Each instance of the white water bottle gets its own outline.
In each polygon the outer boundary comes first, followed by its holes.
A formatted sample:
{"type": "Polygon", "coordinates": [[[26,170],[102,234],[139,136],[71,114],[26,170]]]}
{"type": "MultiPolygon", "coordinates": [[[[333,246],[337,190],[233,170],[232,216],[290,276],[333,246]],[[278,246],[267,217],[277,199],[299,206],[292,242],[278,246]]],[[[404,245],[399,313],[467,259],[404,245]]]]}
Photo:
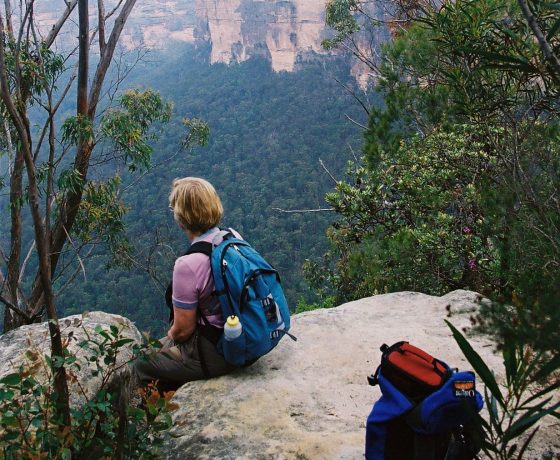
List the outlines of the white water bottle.
{"type": "Polygon", "coordinates": [[[242,326],[240,322],[238,317],[234,315],[230,315],[227,319],[224,325],[224,338],[228,341],[233,341],[241,335],[242,331],[242,326]]]}

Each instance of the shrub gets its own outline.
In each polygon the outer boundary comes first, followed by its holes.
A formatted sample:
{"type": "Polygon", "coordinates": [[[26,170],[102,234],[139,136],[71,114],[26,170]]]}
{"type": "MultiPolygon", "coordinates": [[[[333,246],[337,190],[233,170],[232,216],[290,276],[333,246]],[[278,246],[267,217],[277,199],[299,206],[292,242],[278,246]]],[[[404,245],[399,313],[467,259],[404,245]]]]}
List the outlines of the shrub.
{"type": "Polygon", "coordinates": [[[138,407],[131,406],[129,399],[130,383],[129,373],[121,369],[130,363],[117,364],[119,355],[129,345],[132,349],[135,360],[143,355],[147,348],[122,335],[122,330],[113,325],[107,330],[97,327],[93,336],[86,333],[87,339],[79,343],[78,347],[85,352],[85,359],[90,365],[90,377],[100,379],[100,385],[96,392],[89,397],[74,373],[85,364],[66,348],[63,360],[54,361],[34,350],[27,351],[25,363],[21,365],[18,372],[7,375],[0,380],[0,433],[1,457],[7,460],[16,459],[57,458],[63,459],[78,458],[156,458],[154,450],[162,441],[161,432],[171,426],[170,411],[173,407],[169,400],[172,393],[160,395],[154,386],[137,391],[138,407]],[[65,425],[55,409],[58,396],[54,390],[53,377],[54,370],[61,365],[66,366],[68,383],[75,382],[82,396],[86,397],[86,403],[71,410],[71,425],[65,425]],[[46,376],[46,381],[41,377],[41,373],[46,376]]]}

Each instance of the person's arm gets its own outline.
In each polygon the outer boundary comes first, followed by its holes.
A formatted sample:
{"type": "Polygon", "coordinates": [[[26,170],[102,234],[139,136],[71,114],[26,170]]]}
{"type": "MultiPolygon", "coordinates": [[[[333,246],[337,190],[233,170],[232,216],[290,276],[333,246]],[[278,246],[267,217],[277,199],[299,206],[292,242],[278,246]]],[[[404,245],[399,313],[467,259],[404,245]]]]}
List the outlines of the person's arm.
{"type": "MultiPolygon", "coordinates": [[[[198,301],[199,296],[196,277],[191,267],[193,261],[181,258],[176,261],[173,272],[173,287],[172,300],[173,304],[174,320],[167,334],[170,340],[174,342],[180,343],[189,339],[196,329],[198,301]]],[[[186,257],[192,258],[191,255],[186,257]]]]}
{"type": "Polygon", "coordinates": [[[175,342],[180,343],[186,341],[194,332],[196,328],[197,313],[196,309],[189,309],[179,308],[174,305],[174,320],[172,325],[167,334],[169,338],[175,342]]]}

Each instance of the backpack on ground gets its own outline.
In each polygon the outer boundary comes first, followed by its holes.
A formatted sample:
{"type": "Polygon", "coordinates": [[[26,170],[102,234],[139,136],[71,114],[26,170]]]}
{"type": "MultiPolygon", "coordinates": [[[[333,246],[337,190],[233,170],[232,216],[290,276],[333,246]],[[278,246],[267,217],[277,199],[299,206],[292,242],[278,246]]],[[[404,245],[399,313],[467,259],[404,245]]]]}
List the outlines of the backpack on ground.
{"type": "Polygon", "coordinates": [[[383,353],[380,365],[373,376],[367,377],[371,385],[379,385],[382,395],[375,403],[367,420],[365,453],[368,460],[473,460],[480,449],[480,435],[473,422],[476,415],[482,408],[482,397],[476,390],[474,372],[459,372],[450,368],[447,364],[407,342],[398,342],[390,347],[384,345],[380,348],[383,353]]]}
{"type": "MultiPolygon", "coordinates": [[[[211,269],[215,286],[215,294],[218,298],[224,319],[232,315],[237,316],[242,326],[241,335],[232,341],[225,340],[221,330],[210,325],[204,315],[201,315],[204,325],[199,325],[199,332],[217,345],[218,350],[229,363],[242,366],[251,364],[274,348],[283,336],[288,334],[293,340],[297,339],[289,333],[290,323],[290,311],[280,281],[279,273],[246,241],[235,237],[231,231],[222,231],[223,241],[215,247],[211,243],[202,241],[194,243],[185,254],[202,253],[210,257],[211,269]]],[[[171,302],[171,286],[166,294],[168,306],[171,302]]],[[[204,366],[204,357],[200,356],[204,366]]]]}

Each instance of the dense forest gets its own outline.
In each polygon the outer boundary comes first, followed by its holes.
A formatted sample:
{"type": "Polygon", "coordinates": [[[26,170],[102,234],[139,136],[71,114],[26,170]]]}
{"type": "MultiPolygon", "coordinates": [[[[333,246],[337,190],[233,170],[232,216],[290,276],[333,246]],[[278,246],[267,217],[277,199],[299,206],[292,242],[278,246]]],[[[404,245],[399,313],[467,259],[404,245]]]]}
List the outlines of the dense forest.
{"type": "MultiPolygon", "coordinates": [[[[126,216],[127,239],[133,247],[134,262],[127,267],[105,268],[112,260],[100,247],[96,249],[100,254],[85,261],[85,276],[81,273],[58,300],[58,307],[63,315],[89,310],[101,310],[122,314],[134,320],[140,328],[161,334],[166,326],[168,312],[163,301],[164,286],[169,279],[174,258],[187,249],[188,241],[175,225],[167,205],[170,183],[175,177],[198,176],[209,179],[219,192],[225,207],[224,226],[235,228],[279,270],[292,309],[302,299],[308,302],[315,300],[304,279],[301,268],[304,260],[320,256],[327,248],[325,230],[334,217],[332,212],[287,213],[280,211],[325,208],[324,195],[334,183],[319,161],[337,178],[344,177],[347,162],[354,159],[353,152],[359,156],[362,141],[361,128],[349,121],[346,116],[362,122],[366,114],[353,98],[336,80],[355,87],[344,61],[333,59],[326,65],[319,62],[306,64],[300,71],[293,73],[274,73],[268,61],[257,59],[231,66],[207,64],[202,53],[188,47],[169,56],[152,56],[158,61],[140,63],[131,75],[127,86],[158,89],[163,97],[174,102],[174,117],[154,147],[154,167],[141,176],[122,171],[123,189],[122,197],[128,209],[126,216]],[[183,132],[181,117],[198,118],[208,123],[210,129],[209,144],[187,152],[180,148],[183,132]]],[[[105,166],[98,171],[102,176],[105,166]]]]}

